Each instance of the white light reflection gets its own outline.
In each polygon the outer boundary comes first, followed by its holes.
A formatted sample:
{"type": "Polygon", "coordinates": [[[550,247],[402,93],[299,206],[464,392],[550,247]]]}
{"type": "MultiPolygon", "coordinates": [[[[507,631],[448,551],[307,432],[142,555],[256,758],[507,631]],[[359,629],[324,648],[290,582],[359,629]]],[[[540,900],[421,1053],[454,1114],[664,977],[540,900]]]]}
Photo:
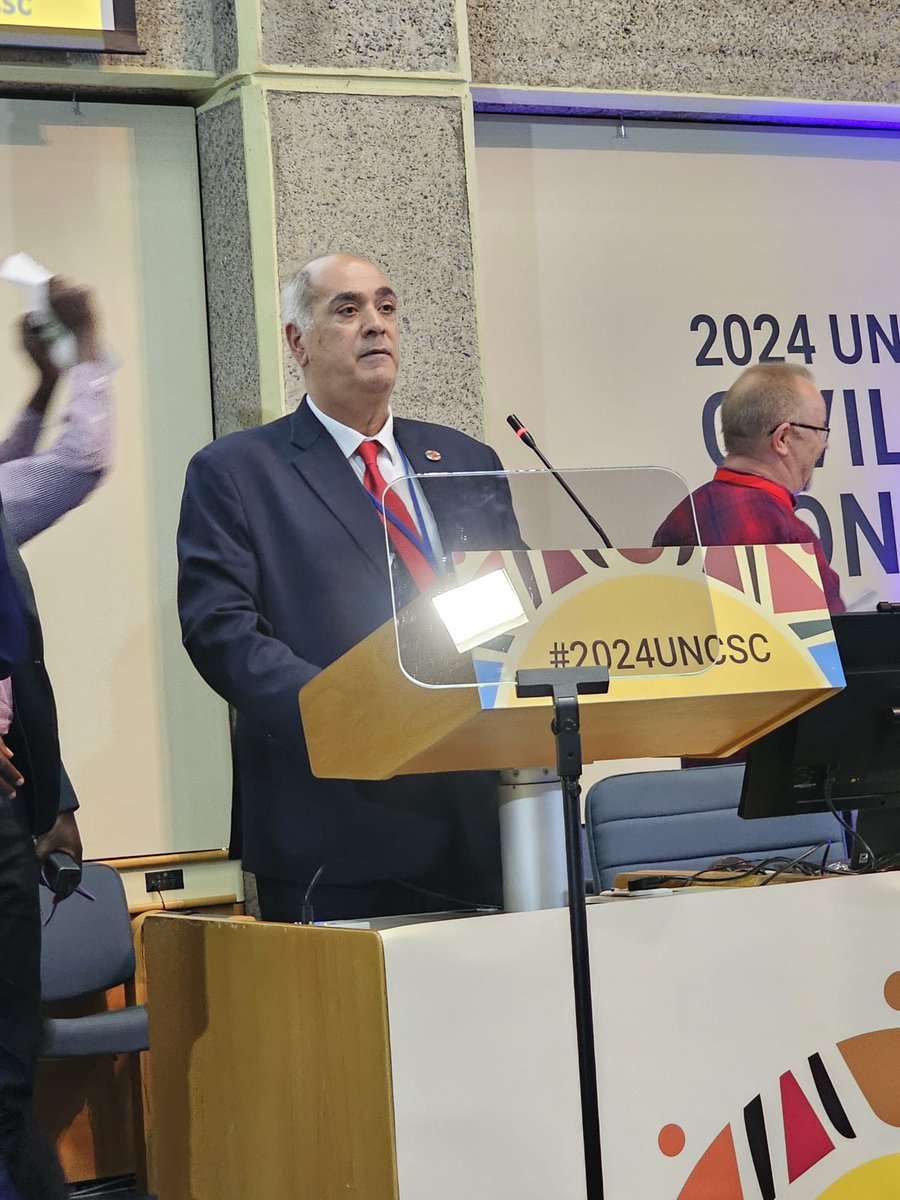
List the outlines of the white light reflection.
{"type": "Polygon", "coordinates": [[[438,613],[460,653],[467,651],[503,633],[527,623],[528,619],[514,587],[505,570],[499,569],[433,597],[433,602],[438,613]]]}

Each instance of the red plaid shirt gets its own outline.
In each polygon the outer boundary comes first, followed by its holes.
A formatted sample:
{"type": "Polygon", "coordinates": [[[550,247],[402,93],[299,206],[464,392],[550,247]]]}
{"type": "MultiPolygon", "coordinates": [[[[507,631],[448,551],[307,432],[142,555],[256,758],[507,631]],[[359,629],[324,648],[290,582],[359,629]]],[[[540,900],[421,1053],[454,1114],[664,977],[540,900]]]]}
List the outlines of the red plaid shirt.
{"type": "Polygon", "coordinates": [[[833,613],[845,612],[845,606],[841,598],[839,577],[828,563],[821,542],[808,525],[795,515],[793,495],[776,482],[751,474],[719,467],[712,481],[702,486],[692,494],[696,525],[689,497],[681,502],[667,517],[654,536],[654,546],[681,545],[697,545],[697,530],[703,546],[807,543],[813,545],[822,578],[828,608],[833,613]]]}

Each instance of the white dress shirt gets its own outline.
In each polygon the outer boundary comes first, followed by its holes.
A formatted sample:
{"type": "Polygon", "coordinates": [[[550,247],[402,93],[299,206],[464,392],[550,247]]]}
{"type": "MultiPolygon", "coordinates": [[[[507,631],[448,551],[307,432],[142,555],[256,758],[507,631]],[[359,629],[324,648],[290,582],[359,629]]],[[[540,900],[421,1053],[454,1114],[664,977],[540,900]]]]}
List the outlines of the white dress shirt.
{"type": "Polygon", "coordinates": [[[438,565],[442,559],[443,553],[438,529],[418,478],[408,478],[412,473],[412,469],[397,443],[393,431],[393,416],[389,408],[386,421],[377,434],[367,437],[356,430],[339,422],[321,411],[307,393],[306,401],[311,411],[327,430],[350,463],[362,484],[366,466],[359,452],[360,445],[367,440],[378,440],[377,466],[388,486],[403,480],[392,489],[404,503],[420,535],[424,532],[425,540],[429,543],[438,565]],[[417,519],[416,500],[425,527],[423,532],[417,519]]]}

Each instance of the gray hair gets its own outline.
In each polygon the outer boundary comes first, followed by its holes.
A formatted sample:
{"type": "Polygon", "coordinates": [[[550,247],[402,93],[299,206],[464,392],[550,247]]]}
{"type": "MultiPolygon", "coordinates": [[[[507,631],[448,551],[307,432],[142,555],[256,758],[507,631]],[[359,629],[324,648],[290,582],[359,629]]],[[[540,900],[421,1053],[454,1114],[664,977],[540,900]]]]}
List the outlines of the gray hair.
{"type": "Polygon", "coordinates": [[[340,258],[369,263],[381,271],[380,267],[371,260],[352,254],[341,252],[331,252],[313,258],[297,271],[284,285],[281,292],[281,312],[283,325],[293,324],[302,332],[308,332],[313,326],[312,305],[315,295],[315,286],[313,282],[313,268],[327,259],[340,258]]]}
{"type": "Polygon", "coordinates": [[[744,371],[727,391],[721,406],[721,422],[723,439],[726,451],[733,454],[752,453],[773,429],[796,413],[796,384],[798,379],[813,380],[811,372],[804,367],[788,363],[770,363],[751,366],[744,371]]]}
{"type": "Polygon", "coordinates": [[[294,324],[301,332],[306,332],[313,326],[312,311],[312,301],[314,293],[310,270],[313,262],[306,264],[285,283],[281,291],[281,312],[283,325],[294,324]]]}

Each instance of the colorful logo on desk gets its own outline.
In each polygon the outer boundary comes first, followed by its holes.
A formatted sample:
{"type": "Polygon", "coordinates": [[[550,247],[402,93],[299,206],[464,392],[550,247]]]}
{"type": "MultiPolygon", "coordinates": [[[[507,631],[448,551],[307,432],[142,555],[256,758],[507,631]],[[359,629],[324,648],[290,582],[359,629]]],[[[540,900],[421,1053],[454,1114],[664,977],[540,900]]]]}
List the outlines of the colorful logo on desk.
{"type": "MultiPolygon", "coordinates": [[[[820,1053],[809,1056],[800,1081],[794,1071],[787,1071],[779,1078],[780,1112],[777,1121],[767,1120],[761,1095],[757,1095],[744,1106],[742,1120],[729,1122],[704,1150],[677,1196],[677,1200],[779,1200],[793,1197],[792,1185],[833,1154],[836,1171],[840,1169],[840,1150],[865,1135],[864,1124],[853,1125],[820,1053]],[[748,1148],[751,1167],[739,1168],[738,1139],[748,1148]]],[[[900,1028],[887,1028],[855,1036],[836,1044],[848,1072],[875,1118],[900,1131],[900,1028]]],[[[815,1193],[817,1200],[880,1200],[900,1195],[900,1151],[857,1164],[815,1193]]],[[[674,1123],[661,1128],[657,1143],[662,1154],[674,1158],[681,1154],[686,1144],[685,1130],[674,1123]]],[[[900,972],[895,972],[885,982],[884,995],[889,1007],[900,1011],[900,972]]]]}

